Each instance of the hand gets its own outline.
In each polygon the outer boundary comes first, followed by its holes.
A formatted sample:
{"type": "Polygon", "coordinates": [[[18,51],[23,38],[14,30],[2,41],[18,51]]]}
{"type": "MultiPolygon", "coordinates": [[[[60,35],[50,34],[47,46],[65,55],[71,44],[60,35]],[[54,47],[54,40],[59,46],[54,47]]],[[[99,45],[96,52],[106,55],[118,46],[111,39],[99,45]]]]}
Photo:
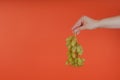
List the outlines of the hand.
{"type": "Polygon", "coordinates": [[[98,22],[99,21],[86,16],[84,16],[80,18],[72,28],[73,32],[78,35],[80,32],[80,30],[91,30],[95,29],[99,27],[98,22]]]}

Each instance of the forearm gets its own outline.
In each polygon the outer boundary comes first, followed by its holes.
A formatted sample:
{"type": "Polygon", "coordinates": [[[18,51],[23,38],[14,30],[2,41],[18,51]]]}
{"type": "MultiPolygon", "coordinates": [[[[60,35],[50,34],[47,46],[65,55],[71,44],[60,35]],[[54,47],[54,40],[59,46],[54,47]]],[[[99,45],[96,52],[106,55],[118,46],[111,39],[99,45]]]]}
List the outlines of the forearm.
{"type": "Polygon", "coordinates": [[[99,21],[98,22],[99,25],[97,26],[100,28],[120,28],[120,16],[115,16],[117,17],[106,18],[99,21]]]}

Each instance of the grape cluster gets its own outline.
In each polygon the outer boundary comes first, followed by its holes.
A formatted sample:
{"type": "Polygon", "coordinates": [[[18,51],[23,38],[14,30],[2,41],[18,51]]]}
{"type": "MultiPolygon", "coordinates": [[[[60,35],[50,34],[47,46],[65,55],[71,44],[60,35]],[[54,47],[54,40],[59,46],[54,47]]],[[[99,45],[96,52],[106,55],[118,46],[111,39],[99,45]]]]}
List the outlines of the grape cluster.
{"type": "Polygon", "coordinates": [[[85,58],[81,58],[81,56],[83,52],[82,46],[78,44],[78,42],[76,36],[71,36],[67,38],[66,41],[66,45],[68,49],[68,50],[67,54],[68,58],[66,62],[67,65],[70,65],[78,67],[78,66],[82,66],[83,65],[85,60],[83,59],[85,58]]]}

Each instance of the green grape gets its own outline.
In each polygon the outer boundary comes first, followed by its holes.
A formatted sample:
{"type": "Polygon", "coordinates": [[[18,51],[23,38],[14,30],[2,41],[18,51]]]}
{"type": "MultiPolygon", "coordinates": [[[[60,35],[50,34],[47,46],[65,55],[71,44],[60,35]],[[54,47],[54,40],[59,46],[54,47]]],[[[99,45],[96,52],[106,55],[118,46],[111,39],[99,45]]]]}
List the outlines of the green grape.
{"type": "Polygon", "coordinates": [[[76,57],[75,53],[72,53],[72,57],[75,58],[76,58],[76,57]]]}
{"type": "Polygon", "coordinates": [[[67,56],[68,54],[68,58],[66,62],[67,65],[70,65],[78,67],[78,66],[82,66],[85,60],[83,58],[79,58],[79,55],[82,55],[83,51],[82,46],[78,44],[76,36],[71,36],[67,38],[66,41],[66,45],[68,49],[67,56]]]}
{"type": "Polygon", "coordinates": [[[68,41],[72,40],[73,36],[71,36],[67,38],[66,41],[68,41]]]}
{"type": "Polygon", "coordinates": [[[77,62],[76,64],[75,62],[74,66],[78,66],[77,62]]]}
{"type": "Polygon", "coordinates": [[[71,42],[71,45],[74,46],[75,46],[77,42],[75,37],[71,42]]]}
{"type": "Polygon", "coordinates": [[[83,57],[81,60],[79,57],[78,61],[78,65],[81,66],[83,65],[84,61],[83,57]]]}
{"type": "Polygon", "coordinates": [[[66,41],[66,46],[68,47],[70,45],[70,41],[66,41]]]}
{"type": "Polygon", "coordinates": [[[68,46],[69,51],[72,47],[71,45],[68,45],[68,46]]]}
{"type": "Polygon", "coordinates": [[[82,65],[82,61],[79,57],[78,59],[78,66],[81,66],[82,65]]]}
{"type": "Polygon", "coordinates": [[[72,58],[72,53],[69,53],[68,58],[72,58]]]}
{"type": "Polygon", "coordinates": [[[70,62],[72,62],[72,57],[71,57],[67,60],[70,62]]]}
{"type": "Polygon", "coordinates": [[[83,51],[81,46],[79,45],[77,45],[77,53],[80,55],[82,55],[83,51]]]}
{"type": "Polygon", "coordinates": [[[77,64],[78,63],[78,59],[76,57],[75,59],[75,64],[77,64]]]}
{"type": "Polygon", "coordinates": [[[74,61],[73,60],[69,63],[72,65],[74,65],[74,61]]]}
{"type": "Polygon", "coordinates": [[[74,53],[75,53],[76,49],[76,47],[72,47],[71,51],[74,53]]]}

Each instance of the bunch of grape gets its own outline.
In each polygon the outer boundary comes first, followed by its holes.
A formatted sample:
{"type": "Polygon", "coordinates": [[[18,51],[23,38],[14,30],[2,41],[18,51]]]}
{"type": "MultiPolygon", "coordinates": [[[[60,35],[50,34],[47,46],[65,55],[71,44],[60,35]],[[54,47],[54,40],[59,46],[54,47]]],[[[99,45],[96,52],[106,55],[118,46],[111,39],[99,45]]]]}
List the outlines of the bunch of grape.
{"type": "Polygon", "coordinates": [[[81,56],[83,52],[82,46],[78,44],[78,42],[76,36],[71,36],[67,38],[66,41],[66,45],[68,49],[67,56],[68,54],[68,58],[66,62],[67,65],[70,65],[78,67],[83,65],[85,60],[83,59],[85,58],[81,58],[81,56]]]}

